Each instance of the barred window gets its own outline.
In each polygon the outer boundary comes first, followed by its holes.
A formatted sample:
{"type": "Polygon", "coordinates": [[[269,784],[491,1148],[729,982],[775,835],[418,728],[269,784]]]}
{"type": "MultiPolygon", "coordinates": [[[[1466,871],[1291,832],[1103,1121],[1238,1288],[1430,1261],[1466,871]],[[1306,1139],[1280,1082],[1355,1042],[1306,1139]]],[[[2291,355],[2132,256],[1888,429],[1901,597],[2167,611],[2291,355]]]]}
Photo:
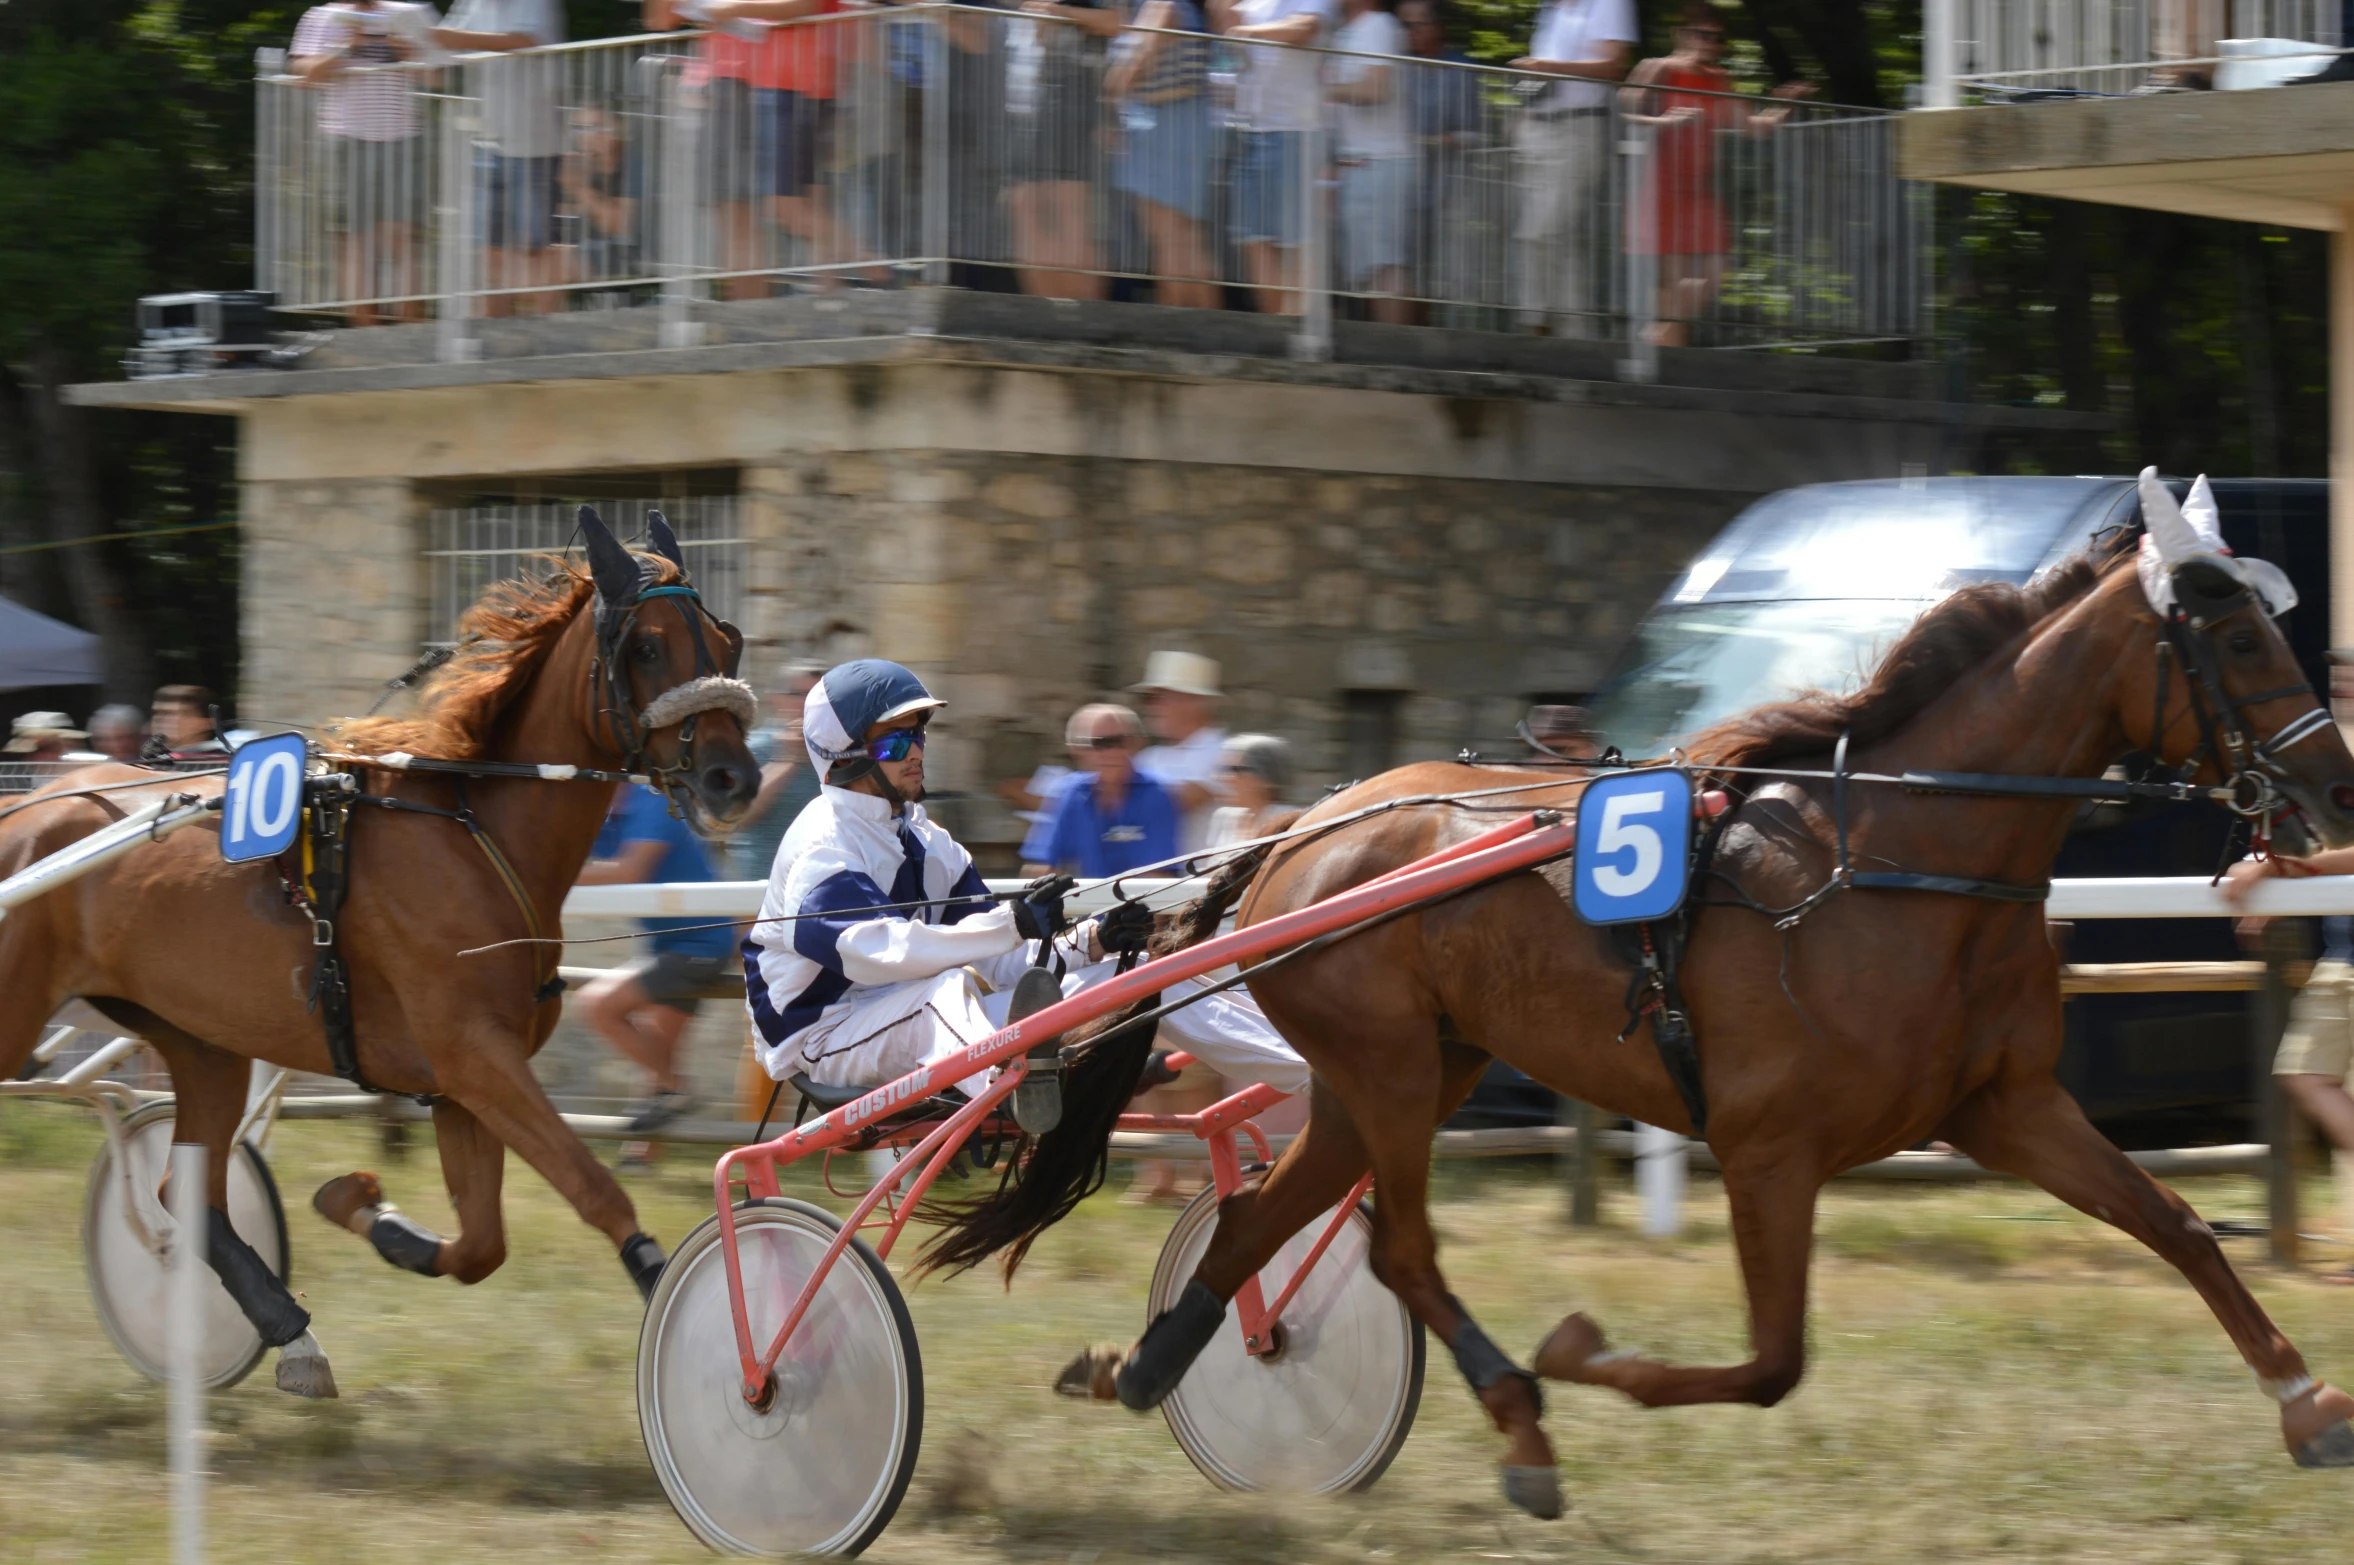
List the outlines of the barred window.
{"type": "MultiPolygon", "coordinates": [[[[466,505],[432,509],[428,518],[429,646],[448,645],[459,617],[495,581],[522,576],[535,568],[534,557],[579,550],[575,502],[569,500],[466,505]]],[[[734,494],[702,494],[665,498],[597,499],[597,511],[620,538],[643,548],[645,514],[660,508],[677,536],[690,573],[712,613],[740,624],[747,567],[746,541],[739,528],[739,499],[734,494]]]]}

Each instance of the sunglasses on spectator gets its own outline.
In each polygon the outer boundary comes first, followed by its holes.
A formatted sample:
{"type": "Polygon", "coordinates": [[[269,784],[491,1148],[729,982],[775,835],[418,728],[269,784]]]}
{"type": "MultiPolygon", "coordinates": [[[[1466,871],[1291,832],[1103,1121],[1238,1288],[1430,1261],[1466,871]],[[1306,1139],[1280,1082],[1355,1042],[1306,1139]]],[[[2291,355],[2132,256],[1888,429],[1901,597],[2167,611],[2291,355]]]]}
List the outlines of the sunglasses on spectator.
{"type": "Polygon", "coordinates": [[[1071,741],[1070,748],[1077,749],[1109,750],[1125,748],[1129,742],[1129,736],[1121,733],[1101,734],[1071,741]]]}
{"type": "Polygon", "coordinates": [[[865,743],[862,753],[877,762],[899,762],[926,745],[927,737],[923,727],[891,731],[879,738],[865,743]]]}

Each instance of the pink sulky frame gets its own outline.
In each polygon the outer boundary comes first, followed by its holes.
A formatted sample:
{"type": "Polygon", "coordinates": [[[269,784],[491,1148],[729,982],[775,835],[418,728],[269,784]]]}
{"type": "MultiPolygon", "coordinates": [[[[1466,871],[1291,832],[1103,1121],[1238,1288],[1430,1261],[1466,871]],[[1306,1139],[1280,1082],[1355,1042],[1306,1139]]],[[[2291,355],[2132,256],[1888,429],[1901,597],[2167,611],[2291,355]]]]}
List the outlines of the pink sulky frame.
{"type": "MultiPolygon", "coordinates": [[[[1565,855],[1575,844],[1575,826],[1557,812],[1536,810],[1328,899],[1154,960],[1011,1025],[949,1060],[925,1067],[769,1141],[733,1149],[718,1159],[713,1188],[746,1401],[764,1405],[777,1361],[842,1251],[866,1227],[886,1229],[877,1251],[886,1258],[920,1200],[954,1154],[1022,1081],[1027,1048],[1159,991],[1165,984],[1244,959],[1266,957],[1314,938],[1565,855]],[[754,1342],[744,1295],[735,1219],[734,1187],[739,1181],[750,1198],[779,1196],[778,1168],[811,1155],[846,1148],[901,1147],[914,1146],[860,1198],[803,1287],[773,1339],[763,1348],[754,1342]],[[1004,1067],[983,1092],[942,1122],[863,1138],[860,1128],[992,1067],[1004,1067]],[[916,1178],[903,1197],[896,1193],[912,1172],[916,1178]],[[888,1201],[884,1218],[872,1215],[888,1201]]],[[[1286,1095],[1262,1083],[1193,1115],[1123,1115],[1122,1129],[1189,1131],[1208,1142],[1215,1186],[1223,1198],[1243,1179],[1234,1136],[1247,1133],[1264,1160],[1269,1146],[1252,1119],[1286,1095]]],[[[1372,1182],[1369,1173],[1339,1207],[1310,1253],[1272,1304],[1265,1304],[1255,1275],[1236,1299],[1247,1349],[1256,1356],[1278,1346],[1275,1323],[1372,1182]]]]}

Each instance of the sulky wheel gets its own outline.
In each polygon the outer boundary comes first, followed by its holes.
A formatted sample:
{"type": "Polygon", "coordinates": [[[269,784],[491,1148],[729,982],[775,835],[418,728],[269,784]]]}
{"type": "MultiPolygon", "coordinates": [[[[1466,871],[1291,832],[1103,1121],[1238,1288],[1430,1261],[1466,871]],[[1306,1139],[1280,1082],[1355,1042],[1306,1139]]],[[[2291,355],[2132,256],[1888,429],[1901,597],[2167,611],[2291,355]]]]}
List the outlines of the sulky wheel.
{"type": "MultiPolygon", "coordinates": [[[[136,1203],[150,1230],[167,1235],[172,1226],[158,1193],[168,1167],[175,1111],[172,1102],[159,1100],[123,1120],[119,1141],[100,1151],[91,1174],[82,1224],[86,1271],[100,1319],[120,1352],[139,1372],[159,1381],[168,1379],[170,1322],[166,1263],[149,1249],[126,1208],[126,1196],[136,1203]],[[131,1174],[127,1193],[116,1160],[119,1150],[131,1174]]],[[[239,1142],[232,1151],[228,1182],[228,1209],[232,1225],[282,1281],[289,1273],[290,1247],[283,1207],[264,1157],[250,1142],[239,1142]]],[[[218,1389],[237,1384],[255,1367],[266,1351],[257,1332],[215,1276],[202,1281],[205,1300],[201,1363],[208,1386],[218,1389]]]]}
{"type": "MultiPolygon", "coordinates": [[[[717,1219],[695,1228],[668,1262],[647,1308],[637,1360],[638,1416],[651,1462],[677,1514],[712,1549],[741,1555],[856,1554],[880,1534],[898,1508],[916,1464],[923,1423],[922,1369],[913,1325],[899,1289],[871,1248],[856,1240],[843,1251],[777,1364],[775,1393],[767,1408],[756,1408],[745,1400],[717,1219]]],[[[822,1207],[773,1197],[737,1205],[736,1224],[746,1298],[756,1350],[763,1351],[842,1224],[822,1207]]]]}
{"type": "MultiPolygon", "coordinates": [[[[1403,1444],[1416,1416],[1424,1372],[1424,1330],[1372,1273],[1366,1261],[1372,1227],[1360,1206],[1283,1312],[1281,1348],[1265,1359],[1247,1355],[1232,1305],[1223,1326],[1162,1405],[1168,1424],[1184,1452],[1210,1480],[1226,1489],[1325,1493],[1365,1489],[1380,1477],[1403,1444]]],[[[1199,1264],[1216,1224],[1218,1196],[1205,1189],[1181,1214],[1161,1253],[1150,1290],[1147,1319],[1172,1306],[1199,1264]]],[[[1269,1300],[1275,1298],[1331,1220],[1329,1208],[1286,1243],[1259,1278],[1269,1300]]]]}

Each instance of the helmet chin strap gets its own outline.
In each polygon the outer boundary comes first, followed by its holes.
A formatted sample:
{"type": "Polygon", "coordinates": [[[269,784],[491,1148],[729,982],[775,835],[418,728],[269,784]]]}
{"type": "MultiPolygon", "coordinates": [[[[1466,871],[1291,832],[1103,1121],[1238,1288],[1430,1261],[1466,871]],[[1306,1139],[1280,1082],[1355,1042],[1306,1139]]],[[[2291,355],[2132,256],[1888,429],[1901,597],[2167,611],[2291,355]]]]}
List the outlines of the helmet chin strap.
{"type": "Polygon", "coordinates": [[[835,762],[829,768],[826,781],[834,786],[847,788],[859,782],[872,779],[877,794],[888,802],[895,813],[903,811],[906,806],[920,797],[920,792],[914,799],[896,787],[873,758],[861,756],[847,761],[835,762]]]}

